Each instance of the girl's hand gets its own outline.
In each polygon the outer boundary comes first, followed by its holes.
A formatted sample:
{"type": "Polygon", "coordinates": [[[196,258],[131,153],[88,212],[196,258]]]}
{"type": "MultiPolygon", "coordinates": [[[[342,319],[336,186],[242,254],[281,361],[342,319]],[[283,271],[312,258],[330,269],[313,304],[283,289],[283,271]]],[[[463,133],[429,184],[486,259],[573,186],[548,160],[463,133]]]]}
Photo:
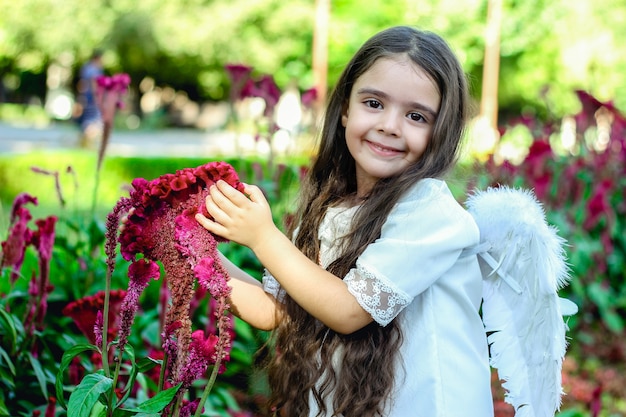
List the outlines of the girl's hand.
{"type": "Polygon", "coordinates": [[[224,181],[220,180],[209,188],[209,194],[206,199],[206,207],[213,220],[208,218],[200,213],[196,214],[195,218],[203,227],[215,234],[235,242],[249,247],[254,251],[273,232],[278,230],[273,222],[271,209],[261,190],[255,186],[245,185],[244,191],[245,195],[234,188],[224,181]]]}

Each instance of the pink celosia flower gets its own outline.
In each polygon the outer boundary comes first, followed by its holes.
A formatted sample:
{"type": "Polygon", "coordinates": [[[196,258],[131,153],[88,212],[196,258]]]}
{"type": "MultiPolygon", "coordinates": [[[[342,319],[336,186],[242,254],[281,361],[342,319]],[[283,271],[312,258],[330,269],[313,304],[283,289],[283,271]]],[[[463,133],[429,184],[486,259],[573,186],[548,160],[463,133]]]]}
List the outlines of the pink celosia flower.
{"type": "Polygon", "coordinates": [[[103,316],[102,311],[99,310],[97,313],[93,331],[94,333],[95,338],[94,345],[97,346],[102,346],[103,338],[103,316]]]}
{"type": "Polygon", "coordinates": [[[186,403],[181,407],[179,415],[181,417],[190,417],[195,414],[197,409],[199,405],[200,399],[197,399],[193,401],[183,401],[186,403]]]}
{"type": "Polygon", "coordinates": [[[253,79],[248,79],[240,91],[239,98],[254,97],[259,97],[263,99],[265,103],[265,108],[264,113],[266,117],[271,117],[281,96],[281,92],[271,75],[263,75],[256,83],[253,79]]]}
{"type": "MultiPolygon", "coordinates": [[[[204,330],[197,330],[191,334],[191,341],[189,345],[189,354],[180,379],[184,387],[188,387],[197,379],[201,378],[206,372],[208,366],[216,363],[217,348],[219,341],[218,335],[213,334],[209,334],[205,339],[204,330]]],[[[225,371],[225,367],[222,361],[220,367],[220,373],[225,371]]],[[[224,358],[228,360],[228,354],[224,358]]]]}
{"type": "Polygon", "coordinates": [[[241,98],[242,89],[244,86],[252,71],[252,67],[241,64],[226,64],[225,68],[231,80],[230,97],[231,103],[241,98]]]}
{"type": "Polygon", "coordinates": [[[144,259],[140,259],[133,262],[128,268],[129,282],[128,290],[120,307],[120,313],[118,321],[119,332],[118,337],[118,347],[120,351],[124,350],[132,325],[134,318],[139,307],[139,297],[149,283],[150,279],[158,279],[160,275],[160,269],[157,263],[153,261],[144,259]]]}
{"type": "Polygon", "coordinates": [[[318,93],[317,89],[314,87],[303,92],[301,96],[301,101],[303,106],[309,108],[313,107],[313,106],[318,99],[319,94],[318,93]]]}
{"type": "Polygon", "coordinates": [[[10,217],[11,226],[6,240],[1,243],[2,251],[2,255],[0,259],[0,269],[7,267],[11,268],[11,273],[10,278],[12,285],[18,279],[23,262],[26,249],[30,243],[33,233],[28,227],[28,223],[32,218],[30,211],[23,206],[28,203],[37,205],[37,199],[23,192],[15,198],[13,204],[10,217]]]}
{"type": "Polygon", "coordinates": [[[166,326],[161,336],[163,341],[163,351],[168,357],[168,362],[163,364],[163,366],[166,366],[166,374],[171,375],[174,371],[174,365],[177,361],[178,355],[178,345],[175,339],[175,335],[183,324],[179,321],[173,321],[166,326]]]}
{"type": "MultiPolygon", "coordinates": [[[[200,226],[194,217],[199,210],[208,215],[204,203],[209,187],[221,179],[243,192],[243,186],[231,165],[221,162],[213,162],[194,168],[188,168],[164,175],[150,181],[140,178],[133,179],[130,197],[120,199],[114,211],[131,211],[118,239],[122,256],[126,261],[134,261],[139,254],[143,255],[144,262],[160,261],[165,270],[172,299],[166,314],[164,337],[164,348],[170,359],[176,361],[175,365],[167,364],[172,380],[180,381],[185,366],[191,340],[191,323],[189,312],[195,291],[195,277],[213,296],[222,299],[220,314],[224,315],[229,288],[226,282],[229,278],[220,264],[217,249],[217,238],[200,226]],[[197,272],[197,265],[203,265],[197,272]]],[[[129,300],[122,313],[124,326],[129,326],[135,313],[134,306],[146,280],[135,282],[132,276],[128,294],[129,300]]],[[[219,346],[222,351],[229,345],[229,341],[225,341],[219,346]]],[[[219,336],[227,339],[230,333],[225,332],[219,336]]],[[[108,227],[115,227],[116,221],[111,221],[108,227]]],[[[108,233],[108,238],[114,234],[108,233]]]]}
{"type": "Polygon", "coordinates": [[[114,117],[117,109],[122,108],[124,104],[123,100],[127,92],[131,80],[128,74],[122,73],[111,76],[101,76],[96,78],[97,87],[95,92],[96,104],[102,116],[103,126],[104,126],[101,143],[99,149],[97,163],[97,171],[99,172],[104,156],[113,124],[114,117]]]}
{"type": "Polygon", "coordinates": [[[252,67],[251,67],[244,64],[232,63],[227,65],[226,63],[225,68],[233,84],[239,84],[244,81],[248,78],[252,71],[252,67]]]}
{"type": "Polygon", "coordinates": [[[264,99],[266,104],[265,113],[266,116],[270,116],[273,114],[275,106],[276,106],[281,96],[281,92],[271,75],[264,75],[261,79],[258,84],[259,89],[260,97],[264,99]]]}
{"type": "Polygon", "coordinates": [[[50,264],[55,236],[55,226],[57,219],[54,215],[44,219],[40,219],[35,222],[38,228],[31,236],[31,243],[37,251],[39,256],[39,275],[33,274],[29,288],[29,303],[28,314],[24,322],[24,327],[30,335],[36,330],[43,330],[43,324],[47,308],[47,301],[48,295],[54,288],[51,284],[49,278],[50,264]]]}

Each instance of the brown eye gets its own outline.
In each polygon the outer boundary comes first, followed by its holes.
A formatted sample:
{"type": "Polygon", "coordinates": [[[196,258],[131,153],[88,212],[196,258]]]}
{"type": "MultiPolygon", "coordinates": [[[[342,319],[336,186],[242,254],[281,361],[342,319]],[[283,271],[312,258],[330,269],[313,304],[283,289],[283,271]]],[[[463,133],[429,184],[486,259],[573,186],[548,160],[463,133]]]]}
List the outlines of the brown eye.
{"type": "Polygon", "coordinates": [[[375,109],[382,108],[382,104],[377,100],[373,99],[367,99],[369,100],[365,100],[364,102],[368,107],[375,108],[375,109]]]}
{"type": "Polygon", "coordinates": [[[412,112],[408,114],[408,117],[412,120],[418,122],[426,122],[426,118],[421,114],[416,112],[412,112]]]}

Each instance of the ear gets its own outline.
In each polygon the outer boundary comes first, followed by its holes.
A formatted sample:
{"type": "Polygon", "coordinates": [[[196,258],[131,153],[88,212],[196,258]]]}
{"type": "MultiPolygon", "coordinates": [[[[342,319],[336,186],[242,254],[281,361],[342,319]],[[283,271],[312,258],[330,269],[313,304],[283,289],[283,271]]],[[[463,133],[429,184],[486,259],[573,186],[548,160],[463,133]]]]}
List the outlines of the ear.
{"type": "Polygon", "coordinates": [[[342,109],[341,118],[341,123],[344,128],[346,127],[348,119],[349,111],[349,105],[347,102],[343,105],[342,109]]]}

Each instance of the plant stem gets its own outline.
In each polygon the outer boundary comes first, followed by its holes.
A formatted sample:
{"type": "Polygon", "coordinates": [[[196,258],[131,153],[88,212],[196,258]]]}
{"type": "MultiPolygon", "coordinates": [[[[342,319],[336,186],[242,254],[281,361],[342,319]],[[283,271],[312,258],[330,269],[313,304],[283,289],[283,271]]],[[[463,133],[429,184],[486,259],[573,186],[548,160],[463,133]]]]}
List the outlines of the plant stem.
{"type": "Polygon", "coordinates": [[[168,360],[168,355],[165,351],[161,366],[160,374],[158,384],[157,392],[161,392],[163,389],[165,381],[166,367],[168,360]]]}
{"type": "Polygon", "coordinates": [[[109,415],[113,416],[114,404],[114,400],[116,397],[115,388],[117,384],[118,379],[121,365],[123,357],[123,351],[120,351],[118,359],[116,362],[115,372],[114,372],[111,395],[109,397],[108,411],[109,415]]]}
{"type": "Polygon", "coordinates": [[[219,370],[221,364],[222,356],[222,352],[223,350],[221,346],[217,354],[217,359],[215,364],[213,368],[209,379],[205,387],[201,398],[195,413],[193,417],[200,417],[206,401],[209,395],[216,380],[219,370]]]}
{"type": "Polygon", "coordinates": [[[111,279],[111,271],[107,270],[106,277],[105,290],[104,309],[103,314],[102,337],[102,344],[101,348],[102,362],[103,369],[107,377],[111,377],[108,360],[108,327],[109,305],[110,301],[111,279]]]}

